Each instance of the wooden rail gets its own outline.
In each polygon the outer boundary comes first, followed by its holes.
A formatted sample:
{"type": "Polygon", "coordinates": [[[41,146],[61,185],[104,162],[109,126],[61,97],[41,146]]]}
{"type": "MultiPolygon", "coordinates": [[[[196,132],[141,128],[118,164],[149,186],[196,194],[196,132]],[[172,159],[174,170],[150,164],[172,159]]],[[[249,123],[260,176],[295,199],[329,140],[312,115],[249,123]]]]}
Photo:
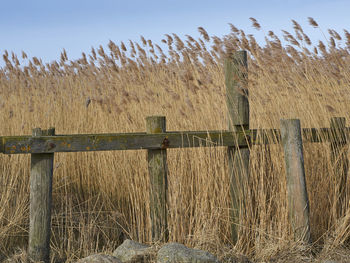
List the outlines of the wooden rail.
{"type": "MultiPolygon", "coordinates": [[[[281,135],[279,130],[275,129],[254,129],[250,130],[229,131],[171,131],[154,134],[142,133],[82,134],[43,136],[0,136],[0,153],[7,154],[49,153],[62,152],[78,152],[101,151],[126,150],[158,149],[219,146],[247,148],[250,145],[268,144],[281,142],[281,135]]],[[[321,142],[328,142],[333,140],[334,134],[332,128],[303,128],[302,133],[304,142],[312,143],[321,142]]],[[[344,143],[350,132],[350,128],[345,128],[345,137],[338,138],[337,141],[344,143]]]]}
{"type": "MultiPolygon", "coordinates": [[[[246,188],[241,192],[243,186],[249,186],[249,158],[251,146],[261,144],[282,143],[285,154],[286,171],[289,206],[291,225],[296,237],[310,243],[309,209],[305,178],[302,143],[330,142],[331,151],[337,177],[337,185],[336,202],[342,204],[345,197],[344,183],[347,179],[348,163],[346,151],[350,128],[345,127],[345,118],[332,118],[330,128],[307,128],[301,129],[298,121],[281,121],[281,129],[249,129],[249,109],[248,92],[246,87],[247,79],[247,55],[245,51],[238,51],[225,60],[225,78],[227,95],[228,123],[228,129],[223,131],[166,131],[166,118],[161,116],[146,117],[146,132],[134,133],[88,134],[56,135],[53,128],[48,130],[34,129],[32,136],[0,136],[0,153],[7,154],[31,154],[30,203],[30,223],[28,256],[33,261],[49,262],[49,255],[53,165],[54,153],[61,152],[79,152],[125,150],[147,150],[148,167],[150,179],[150,212],[152,227],[152,241],[167,241],[168,237],[167,214],[167,149],[192,147],[223,146],[228,148],[228,158],[231,200],[232,243],[238,240],[240,230],[241,210],[244,205],[246,188]]],[[[344,208],[338,205],[339,215],[344,212],[344,208]]]]}

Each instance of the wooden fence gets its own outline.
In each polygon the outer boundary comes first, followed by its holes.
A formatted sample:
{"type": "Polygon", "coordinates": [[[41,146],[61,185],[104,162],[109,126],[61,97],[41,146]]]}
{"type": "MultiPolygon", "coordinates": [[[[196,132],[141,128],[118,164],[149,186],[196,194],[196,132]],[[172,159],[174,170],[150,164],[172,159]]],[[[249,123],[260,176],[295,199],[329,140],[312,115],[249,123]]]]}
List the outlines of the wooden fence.
{"type": "MultiPolygon", "coordinates": [[[[248,92],[246,87],[247,79],[247,52],[238,50],[225,60],[225,78],[229,121],[227,131],[190,131],[186,132],[166,131],[166,118],[161,116],[146,117],[146,133],[90,134],[56,135],[54,127],[48,130],[34,129],[31,136],[0,136],[0,152],[6,154],[31,154],[30,195],[30,218],[28,255],[31,260],[49,262],[49,251],[51,220],[52,184],[54,153],[59,152],[103,151],[120,150],[139,150],[144,149],[148,151],[148,167],[150,179],[150,211],[152,226],[152,235],[153,241],[164,241],[168,240],[167,213],[167,149],[176,148],[214,146],[224,146],[228,148],[229,173],[232,204],[232,241],[237,242],[239,228],[240,208],[243,197],[239,195],[237,190],[249,175],[249,154],[250,146],[254,144],[282,143],[285,157],[289,214],[290,222],[296,238],[310,243],[309,207],[305,179],[302,142],[302,135],[305,142],[330,142],[333,161],[338,169],[339,188],[338,193],[342,199],[345,195],[345,184],[348,166],[348,162],[345,150],[349,129],[345,127],[345,118],[331,118],[330,128],[317,128],[301,129],[299,120],[281,120],[281,129],[257,130],[249,129],[249,109],[248,92]]],[[[342,214],[342,208],[339,204],[338,211],[342,214]]]]}

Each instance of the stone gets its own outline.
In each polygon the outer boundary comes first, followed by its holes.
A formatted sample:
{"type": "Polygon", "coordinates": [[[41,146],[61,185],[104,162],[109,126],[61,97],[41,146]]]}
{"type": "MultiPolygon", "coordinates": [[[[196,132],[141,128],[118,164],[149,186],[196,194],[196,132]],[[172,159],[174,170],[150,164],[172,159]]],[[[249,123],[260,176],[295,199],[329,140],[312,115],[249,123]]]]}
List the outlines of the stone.
{"type": "Polygon", "coordinates": [[[157,263],[178,263],[182,262],[191,263],[219,263],[220,261],[213,255],[206,251],[195,249],[188,248],[182,244],[176,243],[168,243],[161,247],[162,248],[158,251],[157,258],[157,263]]]}
{"type": "Polygon", "coordinates": [[[149,261],[155,254],[153,249],[151,246],[143,244],[127,239],[113,252],[113,256],[117,257],[119,259],[124,263],[143,262],[149,261]]]}
{"type": "Polygon", "coordinates": [[[102,254],[95,254],[84,258],[77,261],[77,263],[124,263],[121,261],[116,257],[108,255],[102,254]]]}

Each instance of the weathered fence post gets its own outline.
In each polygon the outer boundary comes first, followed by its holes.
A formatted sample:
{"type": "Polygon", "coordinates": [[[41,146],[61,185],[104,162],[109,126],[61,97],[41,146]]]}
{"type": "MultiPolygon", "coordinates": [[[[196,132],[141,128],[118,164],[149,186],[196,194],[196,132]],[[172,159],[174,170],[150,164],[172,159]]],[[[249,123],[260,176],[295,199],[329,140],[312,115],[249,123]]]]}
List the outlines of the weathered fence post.
{"type": "Polygon", "coordinates": [[[311,243],[309,216],[309,203],[306,186],[305,175],[302,140],[300,120],[294,119],[280,121],[281,129],[282,145],[283,145],[286,168],[286,173],[287,191],[288,201],[289,219],[296,239],[307,243],[311,243]]]}
{"type": "Polygon", "coordinates": [[[330,140],[331,154],[331,161],[333,165],[334,172],[335,178],[335,215],[339,218],[345,215],[346,198],[346,187],[348,168],[349,164],[347,156],[347,149],[346,145],[347,143],[346,130],[345,132],[346,124],[346,119],[343,117],[333,117],[330,124],[331,132],[330,140]]]}
{"type": "MultiPolygon", "coordinates": [[[[168,171],[167,164],[167,156],[166,149],[160,149],[156,149],[148,150],[148,166],[150,182],[150,212],[152,228],[152,237],[153,241],[168,241],[167,210],[167,175],[168,171]]],[[[166,132],[166,118],[163,116],[151,116],[146,118],[146,133],[162,133],[166,132]]]]}
{"type": "MultiPolygon", "coordinates": [[[[228,129],[232,131],[249,130],[249,106],[247,84],[247,51],[238,51],[225,59],[224,67],[225,73],[226,95],[226,99],[228,111],[228,129]]],[[[243,197],[240,193],[244,191],[243,182],[247,180],[249,175],[249,148],[228,147],[228,159],[230,182],[230,188],[232,203],[232,240],[235,244],[238,238],[240,213],[243,197]]]]}
{"type": "MultiPolygon", "coordinates": [[[[41,261],[46,263],[50,261],[50,243],[51,221],[52,186],[53,169],[54,153],[44,153],[42,154],[31,154],[30,192],[30,215],[29,238],[28,256],[30,260],[36,262],[41,261]]],[[[54,135],[56,129],[52,128],[48,130],[41,130],[40,127],[32,130],[33,137],[54,135]]]]}

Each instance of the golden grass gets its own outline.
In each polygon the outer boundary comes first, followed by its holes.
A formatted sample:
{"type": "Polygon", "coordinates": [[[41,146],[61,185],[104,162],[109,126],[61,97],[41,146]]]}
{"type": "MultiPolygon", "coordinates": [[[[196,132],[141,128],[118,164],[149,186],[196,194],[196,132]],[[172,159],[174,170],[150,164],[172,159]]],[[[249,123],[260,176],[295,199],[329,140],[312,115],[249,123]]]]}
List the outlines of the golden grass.
{"type": "MultiPolygon", "coordinates": [[[[350,49],[350,35],[346,30],[343,37],[331,29],[326,41],[313,44],[297,22],[293,21],[295,33],[284,32],[284,44],[272,31],[268,31],[265,46],[259,45],[253,37],[231,25],[231,33],[221,38],[208,35],[204,28],[199,28],[202,37],[196,39],[188,35],[184,40],[173,33],[161,41],[170,49],[168,53],[152,41],[141,38],[141,43],[116,44],[110,41],[107,52],[102,46],[71,62],[64,50],[59,61],[44,65],[39,58],[28,59],[23,51],[21,60],[14,54],[4,53],[5,66],[0,69],[0,135],[13,135],[30,134],[33,127],[56,127],[56,134],[79,133],[127,132],[145,131],[145,117],[151,115],[165,115],[167,119],[167,130],[214,130],[227,128],[223,66],[225,54],[241,49],[249,50],[249,86],[252,128],[278,128],[280,118],[300,118],[303,127],[329,127],[330,118],[334,116],[349,117],[350,49]]],[[[251,178],[246,188],[249,194],[242,218],[242,228],[237,245],[231,250],[229,212],[230,206],[226,152],[222,147],[168,150],[169,175],[169,221],[170,240],[211,251],[220,257],[233,253],[245,254],[258,261],[275,260],[286,263],[291,258],[307,261],[329,257],[331,252],[348,246],[350,211],[342,218],[338,218],[334,209],[336,198],[334,194],[336,188],[333,167],[330,159],[329,144],[305,144],[305,164],[311,211],[311,233],[315,244],[309,248],[301,247],[292,240],[287,214],[284,162],[281,145],[253,146],[251,150],[251,178]]],[[[121,152],[63,153],[55,155],[52,232],[52,260],[56,262],[74,260],[98,251],[110,252],[125,238],[146,242],[150,241],[150,232],[147,166],[145,151],[123,151],[121,152]]],[[[0,252],[5,258],[19,249],[25,250],[28,232],[29,168],[29,155],[0,155],[0,164],[0,252]]],[[[252,18],[253,26],[259,30],[260,24],[252,18]]],[[[317,23],[310,18],[310,24],[317,28],[317,23]]]]}

